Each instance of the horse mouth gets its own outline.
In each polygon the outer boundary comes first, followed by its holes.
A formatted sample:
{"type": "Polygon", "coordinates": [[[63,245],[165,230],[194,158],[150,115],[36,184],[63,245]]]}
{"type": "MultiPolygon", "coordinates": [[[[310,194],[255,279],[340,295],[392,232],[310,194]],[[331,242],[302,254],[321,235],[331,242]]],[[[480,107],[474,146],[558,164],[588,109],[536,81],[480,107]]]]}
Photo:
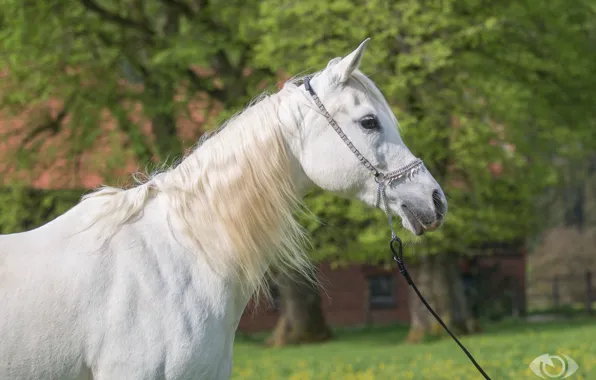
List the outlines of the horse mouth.
{"type": "Polygon", "coordinates": [[[401,206],[404,216],[403,214],[402,223],[405,228],[411,231],[414,235],[419,236],[423,235],[426,229],[424,225],[420,221],[414,212],[405,205],[401,206]]]}

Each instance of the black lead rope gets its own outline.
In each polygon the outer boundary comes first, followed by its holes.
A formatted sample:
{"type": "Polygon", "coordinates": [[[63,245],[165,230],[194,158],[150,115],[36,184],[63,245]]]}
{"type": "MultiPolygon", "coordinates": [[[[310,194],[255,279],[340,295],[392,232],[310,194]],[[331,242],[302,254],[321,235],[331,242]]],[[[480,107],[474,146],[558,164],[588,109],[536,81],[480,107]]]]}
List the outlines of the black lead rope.
{"type": "Polygon", "coordinates": [[[414,161],[398,170],[385,174],[376,169],[356,148],[345,134],[341,128],[326,109],[312,87],[310,82],[311,78],[307,75],[304,79],[305,89],[309,92],[322,114],[352,152],[374,177],[378,185],[378,191],[376,204],[379,208],[381,199],[383,201],[391,230],[392,238],[390,242],[390,247],[393,253],[394,260],[397,262],[400,272],[406,279],[426,307],[461,348],[486,380],[492,380],[482,369],[467,350],[451,332],[426,301],[419,291],[408,273],[403,259],[402,244],[401,240],[397,237],[393,228],[391,214],[389,210],[385,193],[385,187],[405,175],[411,175],[417,170],[423,169],[423,164],[421,159],[415,159],[414,161]],[[394,246],[397,242],[398,248],[397,253],[394,246]]]}
{"type": "Polygon", "coordinates": [[[427,302],[418,289],[409,274],[405,265],[403,258],[403,251],[402,242],[397,236],[393,236],[390,242],[390,248],[393,254],[393,258],[397,263],[400,273],[404,276],[408,283],[413,289],[425,306],[454,340],[464,352],[479,372],[483,375],[486,380],[491,380],[489,376],[485,372],[469,352],[454,335],[427,302]],[[393,244],[398,244],[397,252],[393,244]]]}

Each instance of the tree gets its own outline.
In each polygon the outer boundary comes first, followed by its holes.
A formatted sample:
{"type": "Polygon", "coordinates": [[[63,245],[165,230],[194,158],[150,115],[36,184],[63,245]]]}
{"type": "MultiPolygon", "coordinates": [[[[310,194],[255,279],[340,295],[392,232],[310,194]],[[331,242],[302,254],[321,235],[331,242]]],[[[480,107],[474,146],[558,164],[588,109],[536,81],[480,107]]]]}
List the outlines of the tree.
{"type": "MultiPolygon", "coordinates": [[[[429,2],[410,0],[395,2],[375,0],[364,3],[344,0],[330,2],[265,0],[259,6],[259,17],[242,31],[248,35],[259,35],[255,58],[260,67],[284,66],[291,72],[317,67],[341,52],[347,52],[366,37],[373,37],[363,63],[363,71],[372,74],[398,115],[405,142],[420,156],[442,185],[449,199],[450,211],[445,226],[407,250],[412,269],[422,291],[444,317],[464,331],[472,327],[453,258],[487,242],[513,241],[532,233],[539,227],[534,207],[537,196],[561,175],[552,164],[554,156],[571,157],[584,155],[595,119],[588,95],[596,88],[592,74],[596,57],[585,53],[594,42],[594,6],[582,1],[556,1],[546,4],[534,0],[490,2],[480,0],[429,2]]],[[[311,206],[331,224],[342,226],[331,235],[306,219],[307,227],[318,236],[316,251],[328,259],[343,261],[368,261],[386,259],[387,226],[380,213],[365,215],[361,206],[324,194],[311,199],[311,206]]],[[[434,329],[426,312],[413,297],[411,340],[418,341],[434,329]]]]}
{"type": "Polygon", "coordinates": [[[290,344],[297,344],[312,343],[324,341],[332,338],[332,333],[325,320],[321,305],[321,298],[320,289],[312,283],[307,282],[299,275],[295,273],[292,275],[276,276],[275,282],[279,292],[281,313],[273,332],[266,342],[273,346],[282,346],[290,344]]]}
{"type": "MultiPolygon", "coordinates": [[[[98,128],[99,121],[106,119],[106,111],[115,121],[116,130],[111,135],[120,135],[111,148],[113,157],[124,157],[118,144],[123,142],[125,150],[131,151],[140,163],[182,154],[177,116],[184,115],[189,118],[188,103],[201,99],[207,109],[214,103],[220,103],[228,113],[244,104],[254,95],[258,84],[264,79],[272,80],[273,73],[268,70],[254,70],[246,76],[251,55],[250,43],[236,37],[239,19],[251,12],[252,5],[243,1],[223,9],[218,2],[200,1],[189,3],[174,1],[110,1],[82,0],[68,2],[52,1],[8,2],[4,4],[0,30],[3,45],[2,66],[8,73],[1,100],[3,110],[17,114],[54,98],[63,103],[57,115],[44,117],[35,124],[7,132],[21,137],[21,144],[17,144],[14,164],[28,164],[56,159],[40,149],[49,137],[61,134],[69,141],[61,147],[63,157],[76,157],[96,147],[99,137],[107,132],[98,128]],[[150,133],[142,133],[138,125],[149,121],[150,133]],[[141,120],[133,121],[139,112],[132,111],[140,105],[142,109],[141,120]]],[[[103,168],[107,174],[122,163],[120,159],[103,168]]]]}

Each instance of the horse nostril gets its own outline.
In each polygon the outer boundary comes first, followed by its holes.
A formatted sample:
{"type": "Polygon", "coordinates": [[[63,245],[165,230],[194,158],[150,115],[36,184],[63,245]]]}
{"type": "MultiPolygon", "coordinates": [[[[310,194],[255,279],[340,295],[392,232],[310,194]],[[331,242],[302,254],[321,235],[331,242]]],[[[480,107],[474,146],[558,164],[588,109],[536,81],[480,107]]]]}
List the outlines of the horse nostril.
{"type": "Polygon", "coordinates": [[[435,212],[437,220],[439,220],[443,219],[446,209],[441,192],[439,190],[435,189],[432,194],[433,202],[435,208],[435,212]]]}

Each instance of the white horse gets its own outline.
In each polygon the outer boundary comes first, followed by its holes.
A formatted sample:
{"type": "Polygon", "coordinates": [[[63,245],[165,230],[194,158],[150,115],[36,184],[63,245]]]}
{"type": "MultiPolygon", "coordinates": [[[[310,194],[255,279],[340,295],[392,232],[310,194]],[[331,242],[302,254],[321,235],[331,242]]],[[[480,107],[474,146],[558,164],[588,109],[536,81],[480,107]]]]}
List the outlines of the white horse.
{"type": "Polygon", "coordinates": [[[231,375],[235,331],[249,298],[259,289],[268,270],[296,271],[312,278],[314,273],[304,251],[305,234],[293,217],[303,195],[312,185],[374,205],[382,198],[389,212],[402,216],[402,224],[416,235],[439,227],[446,211],[446,200],[438,183],[402,142],[397,127],[397,121],[380,91],[358,69],[366,41],[345,58],[335,58],[312,78],[289,81],[278,93],[260,98],[192,152],[179,165],[152,176],[148,181],[128,190],[105,187],[84,197],[81,202],[63,215],[41,227],[27,232],[0,236],[0,380],[80,380],[228,379],[231,375]],[[368,175],[397,169],[397,173],[372,177],[368,175]]]}

